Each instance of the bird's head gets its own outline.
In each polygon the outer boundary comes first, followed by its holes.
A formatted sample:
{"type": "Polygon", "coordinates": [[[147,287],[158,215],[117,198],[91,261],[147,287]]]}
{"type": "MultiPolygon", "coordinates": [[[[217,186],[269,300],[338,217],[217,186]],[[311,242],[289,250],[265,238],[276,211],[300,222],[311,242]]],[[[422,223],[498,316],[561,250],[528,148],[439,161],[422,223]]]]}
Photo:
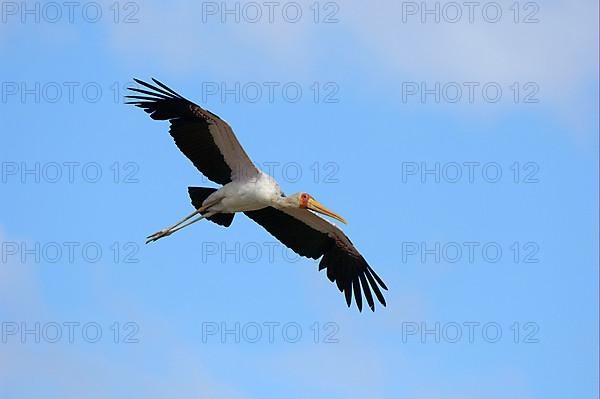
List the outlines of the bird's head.
{"type": "Polygon", "coordinates": [[[307,193],[300,192],[285,198],[286,205],[290,207],[295,207],[304,209],[308,209],[335,219],[347,225],[347,221],[342,217],[334,212],[330,210],[320,203],[307,193]]]}

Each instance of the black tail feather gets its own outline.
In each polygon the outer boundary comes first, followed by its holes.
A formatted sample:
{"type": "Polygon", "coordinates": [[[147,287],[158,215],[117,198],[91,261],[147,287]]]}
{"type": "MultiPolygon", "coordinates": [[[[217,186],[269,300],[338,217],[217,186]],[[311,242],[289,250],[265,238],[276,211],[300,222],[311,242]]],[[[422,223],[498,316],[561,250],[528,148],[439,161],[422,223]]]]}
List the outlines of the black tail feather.
{"type": "MultiPolygon", "coordinates": [[[[198,187],[188,187],[188,191],[191,199],[192,205],[197,209],[201,207],[205,199],[214,192],[218,190],[214,188],[198,187]]],[[[229,227],[233,220],[235,213],[219,213],[207,218],[209,220],[217,224],[225,227],[229,227]]]]}

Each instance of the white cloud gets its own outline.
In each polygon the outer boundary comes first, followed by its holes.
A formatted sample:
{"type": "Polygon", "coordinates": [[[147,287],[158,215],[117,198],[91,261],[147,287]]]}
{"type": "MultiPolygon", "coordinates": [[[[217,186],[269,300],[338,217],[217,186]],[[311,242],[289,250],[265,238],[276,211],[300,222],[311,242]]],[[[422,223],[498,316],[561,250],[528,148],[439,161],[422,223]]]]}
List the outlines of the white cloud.
{"type": "MultiPolygon", "coordinates": [[[[235,16],[229,16],[226,23],[220,23],[220,15],[206,15],[206,22],[202,22],[203,14],[203,2],[193,3],[180,1],[167,3],[144,3],[140,5],[139,22],[134,24],[116,24],[112,25],[111,40],[112,46],[119,55],[125,57],[132,63],[150,61],[147,65],[158,66],[180,73],[190,73],[199,71],[215,73],[224,79],[237,78],[248,72],[256,79],[261,77],[272,78],[277,68],[301,67],[305,62],[311,62],[308,31],[303,24],[290,24],[277,17],[276,23],[269,23],[266,13],[258,23],[235,22],[235,16]],[[262,61],[258,63],[250,62],[249,57],[262,61]]],[[[310,2],[302,2],[305,10],[310,6],[310,2]]],[[[221,2],[214,2],[220,6],[221,2]]]]}
{"type": "MultiPolygon", "coordinates": [[[[388,84],[398,85],[398,81],[433,82],[497,82],[506,89],[514,82],[535,82],[539,87],[538,97],[543,107],[549,104],[552,110],[560,112],[572,122],[592,111],[592,103],[588,109],[580,104],[586,100],[584,94],[595,86],[598,54],[597,20],[598,8],[597,2],[589,1],[576,3],[565,1],[539,3],[539,10],[535,17],[540,21],[532,24],[514,23],[514,15],[510,8],[514,1],[503,1],[499,3],[504,13],[501,21],[495,24],[487,22],[475,11],[475,23],[469,23],[465,14],[459,23],[434,22],[430,15],[427,23],[421,23],[420,14],[406,17],[406,23],[402,22],[402,2],[392,3],[380,0],[364,5],[347,6],[351,30],[360,47],[366,48],[373,73],[372,79],[380,79],[383,73],[388,84]]],[[[520,18],[533,10],[521,11],[520,18]]],[[[427,2],[430,9],[435,2],[427,2]]]]}
{"type": "MultiPolygon", "coordinates": [[[[486,22],[481,15],[481,7],[475,10],[473,23],[468,22],[468,10],[463,7],[463,17],[458,23],[436,22],[421,23],[418,16],[407,16],[407,23],[402,23],[402,3],[379,0],[367,3],[354,0],[339,2],[338,24],[312,24],[311,1],[299,1],[305,14],[301,23],[292,24],[278,18],[275,23],[265,22],[264,16],[260,23],[235,22],[219,23],[219,16],[210,17],[208,23],[202,23],[201,3],[144,3],[140,11],[140,23],[131,25],[115,24],[112,32],[113,46],[119,54],[129,57],[129,62],[196,76],[203,80],[216,76],[219,80],[246,79],[254,80],[301,79],[315,73],[344,77],[343,65],[366,74],[360,84],[371,89],[373,95],[381,95],[383,89],[397,92],[403,82],[460,82],[496,82],[502,87],[504,100],[514,94],[509,88],[515,82],[519,83],[522,97],[534,88],[524,88],[525,83],[534,82],[540,90],[536,95],[540,102],[535,112],[546,112],[570,130],[590,130],[589,114],[595,110],[591,100],[594,86],[597,82],[596,73],[598,54],[597,22],[598,4],[590,0],[576,3],[564,0],[540,3],[535,17],[539,23],[513,23],[512,0],[499,1],[504,16],[497,24],[486,22]],[[343,49],[327,48],[341,44],[343,49]],[[146,63],[149,58],[156,62],[146,63]]],[[[485,114],[501,112],[505,107],[479,107],[485,114]]],[[[519,16],[521,20],[534,9],[521,10],[519,16]]],[[[465,112],[472,113],[474,107],[468,106],[465,112]]],[[[435,2],[427,2],[430,9],[435,2]]]]}
{"type": "MultiPolygon", "coordinates": [[[[384,69],[397,73],[401,72],[420,76],[424,74],[447,79],[537,79],[560,87],[595,68],[597,50],[597,3],[589,1],[578,4],[563,0],[539,5],[539,10],[535,15],[539,23],[513,23],[513,13],[509,9],[514,2],[510,0],[499,1],[504,15],[498,23],[485,22],[476,11],[474,23],[468,23],[466,14],[458,23],[434,23],[429,16],[428,23],[420,23],[418,15],[406,17],[408,22],[402,23],[403,3],[378,0],[368,3],[353,0],[339,3],[338,23],[328,25],[330,33],[346,32],[357,49],[352,58],[373,66],[375,70],[384,69]],[[365,51],[376,58],[362,57],[365,51]]],[[[325,24],[312,24],[311,1],[300,1],[304,16],[300,23],[292,24],[277,16],[274,23],[268,23],[265,15],[258,23],[236,22],[229,15],[226,23],[220,23],[219,15],[207,17],[208,22],[202,23],[202,6],[198,3],[179,2],[165,3],[142,3],[139,15],[140,22],[136,24],[114,24],[113,44],[120,51],[136,54],[150,54],[165,59],[166,65],[175,68],[198,66],[238,69],[248,66],[239,63],[229,64],[223,61],[233,58],[232,53],[248,50],[266,56],[265,63],[279,60],[293,68],[304,68],[301,64],[313,63],[319,55],[318,47],[329,38],[318,35],[325,24]]],[[[520,16],[521,20],[528,12],[522,10],[520,16]]]]}

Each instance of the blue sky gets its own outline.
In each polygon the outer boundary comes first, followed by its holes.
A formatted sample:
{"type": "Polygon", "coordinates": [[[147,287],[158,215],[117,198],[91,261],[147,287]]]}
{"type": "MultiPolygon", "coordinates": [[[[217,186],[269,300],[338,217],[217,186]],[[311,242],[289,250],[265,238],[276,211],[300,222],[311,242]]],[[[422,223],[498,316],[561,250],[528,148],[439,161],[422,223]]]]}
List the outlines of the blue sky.
{"type": "Polygon", "coordinates": [[[1,72],[0,125],[3,133],[1,147],[0,396],[4,398],[47,397],[154,397],[181,396],[215,398],[287,397],[551,398],[598,398],[598,3],[590,1],[505,2],[481,3],[472,12],[439,3],[439,23],[415,2],[281,2],[274,8],[271,23],[267,6],[238,3],[239,15],[223,13],[222,2],[104,2],[75,4],[72,15],[63,3],[3,3],[0,27],[1,72]],[[229,121],[252,158],[265,170],[271,169],[287,194],[305,190],[350,221],[344,230],[389,287],[387,308],[371,313],[346,308],[343,297],[311,260],[296,257],[242,214],[228,230],[204,221],[152,245],[143,245],[144,237],[191,212],[186,186],[211,186],[178,151],[167,132],[168,123],[151,121],[142,111],[121,103],[131,78],[157,78],[229,121]]]}

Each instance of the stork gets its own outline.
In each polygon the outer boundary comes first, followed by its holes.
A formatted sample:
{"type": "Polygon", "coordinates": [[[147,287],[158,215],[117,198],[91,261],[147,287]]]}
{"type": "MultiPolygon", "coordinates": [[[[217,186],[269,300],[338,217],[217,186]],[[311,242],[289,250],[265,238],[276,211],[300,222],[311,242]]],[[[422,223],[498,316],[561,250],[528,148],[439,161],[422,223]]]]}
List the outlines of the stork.
{"type": "Polygon", "coordinates": [[[362,311],[363,295],[370,309],[375,310],[373,294],[384,307],[386,302],[381,289],[387,290],[386,285],[370,266],[344,233],[336,226],[316,213],[335,219],[345,224],[346,220],[336,213],[328,209],[309,194],[302,192],[286,196],[274,179],[257,168],[246,153],[228,124],[218,116],[186,99],[156,79],[152,79],[154,85],[134,78],[143,88],[129,88],[134,94],[126,96],[127,102],[141,108],[154,120],[168,120],[170,124],[170,133],[180,151],[210,180],[223,186],[219,188],[188,187],[188,192],[195,210],[180,221],[147,237],[146,244],[166,237],[202,219],[206,219],[224,227],[230,226],[236,213],[243,213],[260,225],[285,245],[301,256],[316,259],[322,258],[319,264],[319,270],[326,269],[327,276],[345,296],[347,306],[351,306],[353,295],[358,310],[362,311]]]}

